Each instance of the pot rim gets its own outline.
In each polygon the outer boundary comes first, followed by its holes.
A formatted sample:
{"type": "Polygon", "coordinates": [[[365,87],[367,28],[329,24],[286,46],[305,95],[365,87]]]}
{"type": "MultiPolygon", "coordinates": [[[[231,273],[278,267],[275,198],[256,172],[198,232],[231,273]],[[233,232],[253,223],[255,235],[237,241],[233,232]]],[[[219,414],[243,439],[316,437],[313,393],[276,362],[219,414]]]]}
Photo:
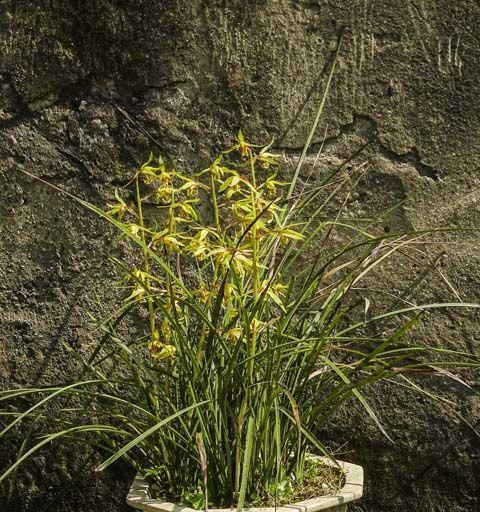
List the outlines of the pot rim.
{"type": "MultiPolygon", "coordinates": [[[[291,504],[282,505],[277,507],[249,508],[243,508],[247,512],[315,512],[346,504],[360,498],[363,493],[363,470],[361,466],[341,461],[336,461],[345,474],[345,485],[334,494],[325,495],[291,504]]],[[[138,473],[135,477],[126,499],[127,504],[135,509],[147,512],[198,512],[197,510],[171,502],[150,498],[149,493],[149,485],[145,478],[138,473]]],[[[208,508],[209,512],[233,512],[234,508],[208,508]]],[[[311,456],[313,458],[318,459],[329,465],[335,466],[334,462],[327,457],[311,456]]]]}

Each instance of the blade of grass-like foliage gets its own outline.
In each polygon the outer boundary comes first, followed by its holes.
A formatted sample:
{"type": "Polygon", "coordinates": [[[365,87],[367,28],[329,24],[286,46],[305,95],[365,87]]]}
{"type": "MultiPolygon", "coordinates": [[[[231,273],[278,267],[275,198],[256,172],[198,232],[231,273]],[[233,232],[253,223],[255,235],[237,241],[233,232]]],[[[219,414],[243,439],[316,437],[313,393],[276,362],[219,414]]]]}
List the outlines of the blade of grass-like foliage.
{"type": "Polygon", "coordinates": [[[72,434],[90,432],[104,432],[117,433],[121,432],[118,428],[106,425],[83,425],[70,428],[60,432],[45,436],[43,440],[30,449],[25,453],[0,476],[0,483],[8,476],[21,464],[29,457],[45,445],[53,441],[58,438],[72,434]]]}
{"type": "Polygon", "coordinates": [[[382,355],[384,356],[389,353],[386,350],[387,347],[397,342],[407,333],[412,330],[415,325],[423,318],[424,313],[422,312],[417,314],[411,319],[406,322],[390,336],[389,336],[379,344],[378,344],[376,348],[371,351],[366,355],[362,356],[360,363],[356,367],[356,371],[359,371],[378,355],[382,355]]]}
{"type": "Polygon", "coordinates": [[[330,70],[319,107],[317,111],[316,116],[306,140],[302,153],[296,168],[289,188],[287,194],[287,200],[291,197],[295,188],[297,181],[309,148],[322,114],[326,100],[327,99],[330,87],[334,74],[342,42],[342,35],[338,40],[334,58],[330,70]]]}
{"type": "MultiPolygon", "coordinates": [[[[28,444],[29,444],[31,438],[34,434],[36,426],[36,422],[40,419],[43,419],[41,415],[37,415],[37,416],[34,420],[32,425],[29,429],[26,434],[23,438],[20,448],[18,452],[17,460],[19,459],[26,453],[28,444]]],[[[7,497],[7,501],[11,499],[15,488],[18,465],[10,474],[10,481],[8,489],[7,497]]]]}
{"type": "MultiPolygon", "coordinates": [[[[122,307],[121,310],[117,310],[114,315],[116,315],[111,326],[114,329],[129,313],[132,309],[136,303],[130,303],[122,307]]],[[[91,363],[94,361],[97,355],[100,351],[108,339],[108,333],[105,333],[103,337],[99,341],[96,345],[94,350],[90,356],[86,368],[89,368],[91,363]]],[[[104,319],[103,323],[107,323],[109,324],[112,319],[108,317],[109,318],[104,319]]]]}
{"type": "Polygon", "coordinates": [[[281,390],[287,397],[290,403],[293,417],[294,417],[297,431],[297,439],[296,462],[296,467],[297,477],[300,478],[301,476],[301,466],[300,468],[302,433],[302,423],[300,414],[300,410],[298,404],[293,395],[287,388],[282,387],[281,390]]]}
{"type": "Polygon", "coordinates": [[[255,419],[251,416],[249,416],[247,425],[246,440],[242,469],[241,483],[237,507],[237,512],[242,512],[244,506],[251,468],[251,460],[253,449],[255,430],[255,419]]]}
{"type": "MultiPolygon", "coordinates": [[[[430,398],[435,402],[437,402],[442,407],[446,408],[448,412],[449,412],[466,424],[476,436],[480,437],[480,431],[469,421],[461,414],[452,407],[445,398],[432,393],[423,388],[419,386],[405,375],[400,375],[401,379],[403,380],[408,384],[403,384],[407,389],[413,390],[430,398]]],[[[395,380],[394,384],[399,385],[403,385],[395,380]]]]}
{"type": "Polygon", "coordinates": [[[124,446],[100,465],[95,471],[102,471],[112,464],[114,462],[151,435],[170,422],[182,415],[196,408],[206,404],[209,401],[205,400],[205,401],[191,405],[171,415],[159,422],[124,446]]]}
{"type": "MultiPolygon", "coordinates": [[[[308,439],[317,450],[323,455],[327,457],[338,466],[337,462],[334,458],[331,453],[310,430],[306,427],[304,422],[301,428],[303,436],[308,439]]],[[[288,410],[283,407],[278,408],[282,414],[286,417],[296,426],[296,421],[292,414],[288,410]]]]}
{"type": "Polygon", "coordinates": [[[365,320],[361,322],[358,322],[337,332],[338,337],[344,335],[368,324],[377,322],[377,321],[411,312],[422,312],[430,309],[459,308],[472,308],[476,309],[480,308],[480,304],[476,303],[462,303],[453,302],[451,303],[437,303],[423,304],[419,305],[387,312],[365,320]]]}
{"type": "Polygon", "coordinates": [[[195,437],[197,449],[199,453],[201,469],[201,473],[203,485],[204,493],[204,511],[207,512],[208,508],[208,476],[207,459],[203,438],[201,433],[196,433],[195,437]]]}
{"type": "MultiPolygon", "coordinates": [[[[391,442],[395,444],[393,440],[388,434],[379,420],[377,416],[363,395],[359,392],[357,388],[352,388],[352,392],[365,409],[369,415],[375,423],[384,436],[391,442]]],[[[346,384],[351,384],[350,380],[345,373],[341,371],[339,367],[332,361],[328,358],[324,356],[320,356],[320,359],[336,373],[346,384]]]]}
{"type": "Polygon", "coordinates": [[[27,410],[19,415],[16,419],[6,426],[0,433],[0,438],[13,427],[18,423],[37,409],[49,401],[71,389],[76,388],[82,386],[89,386],[87,385],[106,383],[102,380],[97,379],[93,380],[78,382],[72,384],[58,389],[52,393],[35,404],[27,410]]]}

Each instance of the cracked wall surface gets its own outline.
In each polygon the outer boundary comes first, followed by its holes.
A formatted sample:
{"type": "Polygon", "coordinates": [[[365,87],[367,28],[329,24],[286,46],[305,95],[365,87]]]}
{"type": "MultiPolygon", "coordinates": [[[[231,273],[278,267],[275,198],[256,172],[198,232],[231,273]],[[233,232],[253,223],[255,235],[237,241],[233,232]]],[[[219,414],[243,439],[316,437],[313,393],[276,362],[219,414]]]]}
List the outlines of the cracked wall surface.
{"type": "MultiPolygon", "coordinates": [[[[307,157],[307,170],[316,164],[317,174],[354,155],[351,165],[364,165],[367,170],[348,206],[352,216],[371,215],[403,200],[402,207],[385,219],[384,231],[442,226],[479,226],[480,112],[480,6],[476,0],[248,0],[34,0],[2,0],[0,10],[0,386],[53,384],[68,378],[73,369],[63,343],[86,345],[93,337],[85,311],[99,312],[98,298],[111,305],[113,270],[107,260],[112,251],[111,234],[104,224],[67,198],[21,174],[22,169],[101,205],[126,181],[132,168],[142,162],[152,148],[170,153],[183,168],[200,168],[239,128],[256,140],[269,141],[273,135],[277,149],[284,155],[286,176],[292,170],[316,112],[339,33],[345,34],[325,113],[307,157]]],[[[369,420],[356,408],[335,419],[324,436],[335,447],[346,443],[343,457],[366,466],[366,494],[353,511],[468,511],[478,509],[480,501],[480,443],[465,424],[400,387],[380,387],[371,394],[379,415],[396,444],[388,443],[369,420]]],[[[93,474],[94,455],[52,447],[24,469],[9,500],[0,493],[0,511],[125,511],[123,500],[131,473],[121,466],[104,475],[93,474]]],[[[476,235],[466,232],[461,236],[446,235],[445,245],[432,247],[429,262],[420,259],[402,267],[393,264],[380,273],[376,285],[404,297],[430,301],[456,298],[469,302],[479,302],[480,254],[476,235]]],[[[478,314],[464,311],[430,316],[420,332],[430,344],[479,353],[478,314]]],[[[473,393],[444,379],[433,384],[436,393],[452,400],[456,409],[474,426],[480,427],[480,403],[473,393]]]]}

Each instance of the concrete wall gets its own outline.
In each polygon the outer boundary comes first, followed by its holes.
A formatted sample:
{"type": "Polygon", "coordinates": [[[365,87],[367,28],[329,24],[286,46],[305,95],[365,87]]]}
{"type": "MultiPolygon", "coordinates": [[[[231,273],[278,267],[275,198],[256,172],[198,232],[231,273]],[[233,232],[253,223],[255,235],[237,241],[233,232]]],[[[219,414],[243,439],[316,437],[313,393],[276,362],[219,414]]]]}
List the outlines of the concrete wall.
{"type": "MultiPolygon", "coordinates": [[[[439,225],[479,225],[480,111],[480,6],[477,0],[82,0],[1,0],[0,7],[0,380],[1,386],[57,383],[71,374],[71,362],[61,343],[86,344],[92,335],[84,311],[98,311],[97,298],[110,299],[113,272],[106,259],[112,248],[106,226],[69,200],[18,172],[26,170],[102,205],[133,168],[158,146],[173,155],[180,166],[200,167],[239,127],[256,139],[266,141],[275,136],[277,146],[291,163],[300,153],[325,83],[325,71],[340,32],[345,34],[332,90],[309,160],[313,160],[326,129],[327,138],[320,167],[345,158],[368,141],[368,145],[354,163],[366,163],[369,170],[350,209],[356,213],[374,212],[405,198],[406,205],[386,222],[385,230],[439,225]]],[[[391,446],[360,412],[343,415],[325,434],[334,446],[349,440],[344,457],[366,465],[366,496],[354,511],[473,511],[480,507],[480,444],[467,427],[425,401],[399,388],[378,388],[372,397],[381,418],[397,444],[391,446]]],[[[93,460],[89,453],[52,448],[24,470],[11,500],[1,510],[120,512],[130,473],[120,466],[104,477],[92,474],[93,460]]],[[[422,299],[452,299],[452,292],[441,273],[464,301],[479,301],[480,253],[475,235],[450,238],[451,243],[431,248],[431,260],[384,271],[377,284],[399,292],[420,279],[422,299]]],[[[479,353],[478,315],[462,312],[431,316],[420,333],[432,343],[479,353]]],[[[455,398],[457,410],[478,427],[480,404],[474,395],[441,380],[434,389],[443,396],[455,398]]]]}

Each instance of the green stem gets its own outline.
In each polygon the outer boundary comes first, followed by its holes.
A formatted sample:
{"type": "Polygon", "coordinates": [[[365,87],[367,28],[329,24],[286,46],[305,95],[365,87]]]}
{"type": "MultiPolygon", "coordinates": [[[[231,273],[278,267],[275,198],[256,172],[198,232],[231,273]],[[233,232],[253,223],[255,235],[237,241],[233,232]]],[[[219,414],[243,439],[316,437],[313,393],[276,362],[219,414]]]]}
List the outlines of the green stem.
{"type": "MultiPolygon", "coordinates": [[[[173,234],[175,226],[174,222],[175,214],[175,195],[173,191],[171,194],[169,212],[169,221],[168,230],[169,234],[173,234]]],[[[173,295],[173,289],[170,274],[168,271],[166,278],[167,278],[167,288],[169,295],[169,299],[170,307],[172,310],[176,308],[175,299],[173,295]]],[[[169,357],[166,362],[167,369],[167,373],[165,377],[165,381],[164,386],[167,397],[169,393],[170,384],[170,380],[169,373],[170,372],[172,363],[169,357]]],[[[171,270],[170,259],[171,261],[171,256],[170,252],[167,247],[165,247],[166,259],[166,263],[169,270],[171,270]]]]}
{"type": "Polygon", "coordinates": [[[140,228],[140,236],[143,243],[144,270],[146,274],[145,282],[145,286],[147,293],[147,303],[149,315],[149,322],[152,340],[153,340],[156,332],[153,302],[150,292],[149,266],[149,261],[148,252],[146,246],[143,215],[142,206],[142,202],[139,187],[138,175],[135,180],[136,197],[137,205],[138,221],[140,228]]]}
{"type": "MultiPolygon", "coordinates": [[[[143,217],[142,202],[139,185],[139,178],[137,174],[135,181],[135,187],[138,217],[138,221],[140,228],[140,236],[143,244],[142,249],[144,261],[144,270],[146,275],[145,280],[145,286],[147,294],[147,303],[149,318],[150,333],[152,341],[155,341],[156,332],[155,317],[153,301],[150,291],[149,266],[149,262],[148,251],[145,239],[144,222],[143,217]]],[[[157,385],[153,383],[153,387],[151,393],[151,398],[153,406],[157,413],[159,409],[159,406],[157,392],[157,385]]]]}
{"type": "Polygon", "coordinates": [[[217,199],[215,185],[214,176],[213,172],[214,171],[210,172],[210,192],[212,200],[215,225],[215,226],[218,232],[219,233],[220,233],[220,229],[219,212],[217,199]]]}
{"type": "MultiPolygon", "coordinates": [[[[207,331],[207,323],[204,321],[202,325],[202,328],[198,346],[195,357],[196,363],[193,376],[193,380],[195,381],[198,375],[199,366],[200,362],[205,346],[207,331]]],[[[212,297],[212,293],[210,293],[207,298],[205,306],[205,311],[210,311],[212,297]]],[[[218,276],[218,268],[219,267],[215,266],[212,281],[213,285],[217,282],[218,276]]],[[[212,290],[209,291],[212,292],[212,290]]]]}
{"type": "MultiPolygon", "coordinates": [[[[257,261],[258,253],[257,230],[256,224],[252,226],[251,234],[252,232],[252,268],[253,290],[253,297],[256,304],[259,293],[259,279],[257,261]]],[[[250,339],[251,341],[250,348],[249,373],[250,383],[253,384],[254,362],[254,358],[256,351],[256,340],[255,323],[254,318],[250,320],[253,322],[254,329],[251,333],[250,339]]],[[[256,191],[256,182],[254,158],[252,152],[250,152],[250,166],[252,178],[252,184],[255,191],[256,191]]],[[[251,194],[252,208],[254,217],[256,217],[257,213],[255,192],[252,189],[251,194]]]]}

